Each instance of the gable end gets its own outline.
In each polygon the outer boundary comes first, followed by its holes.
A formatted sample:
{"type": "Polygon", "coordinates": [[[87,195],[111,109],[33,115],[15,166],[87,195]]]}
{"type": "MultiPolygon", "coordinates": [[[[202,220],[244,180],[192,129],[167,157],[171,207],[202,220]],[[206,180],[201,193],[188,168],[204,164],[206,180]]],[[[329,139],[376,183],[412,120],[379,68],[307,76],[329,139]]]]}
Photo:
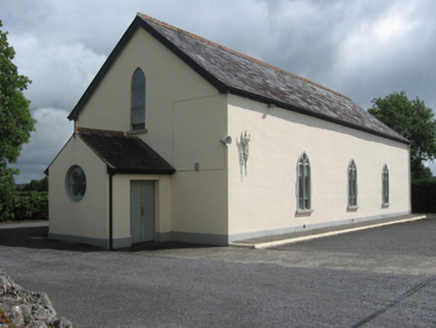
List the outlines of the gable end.
{"type": "Polygon", "coordinates": [[[109,56],[97,74],[68,117],[69,120],[77,120],[80,112],[88,100],[92,95],[95,89],[99,83],[104,77],[124,47],[126,45],[138,28],[142,28],[159,41],[163,45],[189,66],[213,86],[221,93],[225,93],[228,89],[226,85],[220,81],[213,75],[208,72],[190,57],[163,36],[143,19],[137,16],[122,37],[109,56]]]}

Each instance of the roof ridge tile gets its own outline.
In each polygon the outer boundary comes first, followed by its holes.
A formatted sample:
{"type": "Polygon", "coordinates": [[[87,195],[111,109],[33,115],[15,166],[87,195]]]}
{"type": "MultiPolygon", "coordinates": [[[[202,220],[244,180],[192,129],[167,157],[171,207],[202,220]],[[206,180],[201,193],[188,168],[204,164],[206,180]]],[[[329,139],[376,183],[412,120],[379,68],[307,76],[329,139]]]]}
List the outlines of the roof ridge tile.
{"type": "Polygon", "coordinates": [[[75,127],[75,132],[79,134],[97,135],[108,136],[114,136],[125,137],[125,133],[121,131],[109,130],[98,129],[82,127],[75,127]]]}

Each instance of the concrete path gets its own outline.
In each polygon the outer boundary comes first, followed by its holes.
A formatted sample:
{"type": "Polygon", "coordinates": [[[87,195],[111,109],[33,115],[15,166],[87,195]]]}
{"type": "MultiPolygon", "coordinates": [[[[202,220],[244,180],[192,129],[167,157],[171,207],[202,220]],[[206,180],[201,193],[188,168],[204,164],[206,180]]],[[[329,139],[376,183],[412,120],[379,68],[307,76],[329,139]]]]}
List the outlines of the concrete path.
{"type": "Polygon", "coordinates": [[[254,248],[259,249],[273,247],[286,244],[294,243],[346,233],[381,227],[394,224],[397,224],[410,222],[428,218],[427,215],[414,214],[414,215],[397,216],[380,220],[356,222],[344,225],[338,225],[324,228],[294,232],[284,234],[255,238],[233,242],[231,245],[233,246],[254,248]]]}

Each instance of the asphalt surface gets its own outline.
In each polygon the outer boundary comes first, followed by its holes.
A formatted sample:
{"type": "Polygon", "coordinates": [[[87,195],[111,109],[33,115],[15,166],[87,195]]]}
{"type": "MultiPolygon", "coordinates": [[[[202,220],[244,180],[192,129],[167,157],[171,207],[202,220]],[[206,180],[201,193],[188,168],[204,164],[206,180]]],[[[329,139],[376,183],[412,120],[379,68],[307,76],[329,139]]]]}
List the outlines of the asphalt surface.
{"type": "Polygon", "coordinates": [[[428,219],[414,222],[382,227],[262,250],[232,247],[200,247],[178,243],[158,244],[145,244],[119,251],[106,251],[84,245],[46,240],[47,227],[0,225],[0,268],[26,289],[47,292],[58,313],[81,327],[436,327],[436,219],[428,219]]]}

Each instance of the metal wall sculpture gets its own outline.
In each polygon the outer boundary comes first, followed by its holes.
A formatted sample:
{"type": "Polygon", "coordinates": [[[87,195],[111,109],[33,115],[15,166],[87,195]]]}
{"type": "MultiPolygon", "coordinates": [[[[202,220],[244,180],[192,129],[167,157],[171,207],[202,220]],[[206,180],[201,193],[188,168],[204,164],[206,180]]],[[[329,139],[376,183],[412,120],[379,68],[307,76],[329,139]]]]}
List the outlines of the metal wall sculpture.
{"type": "Polygon", "coordinates": [[[251,135],[248,135],[246,130],[244,133],[241,133],[239,142],[238,143],[239,159],[241,171],[241,179],[244,175],[247,176],[247,163],[249,155],[249,143],[251,139],[251,135]]]}

